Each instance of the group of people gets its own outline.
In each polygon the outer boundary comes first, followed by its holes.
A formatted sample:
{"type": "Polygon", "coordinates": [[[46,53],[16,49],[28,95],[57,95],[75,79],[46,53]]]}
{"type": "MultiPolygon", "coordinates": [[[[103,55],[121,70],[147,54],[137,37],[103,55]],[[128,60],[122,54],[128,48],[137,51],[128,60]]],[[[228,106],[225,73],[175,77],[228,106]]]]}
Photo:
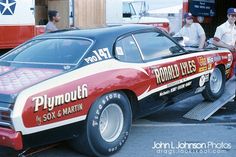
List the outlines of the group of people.
{"type": "MultiPolygon", "coordinates": [[[[236,20],[236,8],[229,8],[227,11],[227,21],[219,26],[217,28],[214,35],[213,40],[213,44],[218,47],[221,47],[229,49],[232,52],[233,56],[234,73],[236,74],[236,28],[235,24],[236,20]]],[[[185,46],[191,46],[199,48],[204,48],[206,39],[206,37],[205,33],[203,29],[199,23],[194,23],[193,21],[193,17],[191,13],[186,13],[184,16],[184,25],[181,29],[175,36],[179,36],[184,38],[188,38],[184,41],[185,46]]]]}
{"type": "MultiPolygon", "coordinates": [[[[213,43],[215,46],[222,47],[226,48],[233,52],[236,51],[235,40],[236,42],[236,28],[235,24],[236,18],[236,8],[229,8],[227,11],[227,21],[221,25],[217,27],[213,40],[213,43]]],[[[175,36],[179,36],[187,38],[185,41],[185,46],[191,46],[200,48],[204,48],[206,39],[206,36],[204,30],[200,24],[198,23],[194,23],[193,21],[193,17],[191,13],[186,13],[184,16],[184,25],[181,29],[175,36]]]]}

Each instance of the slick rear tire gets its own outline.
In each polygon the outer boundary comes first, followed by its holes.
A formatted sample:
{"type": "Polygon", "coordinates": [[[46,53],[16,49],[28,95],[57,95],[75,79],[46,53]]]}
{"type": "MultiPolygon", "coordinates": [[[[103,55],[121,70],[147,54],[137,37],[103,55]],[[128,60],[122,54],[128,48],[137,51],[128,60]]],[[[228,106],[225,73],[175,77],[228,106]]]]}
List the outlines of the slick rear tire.
{"type": "Polygon", "coordinates": [[[132,113],[131,106],[129,100],[126,95],[122,92],[112,92],[102,96],[93,103],[89,111],[85,124],[82,129],[78,138],[76,138],[72,141],[72,145],[75,149],[84,154],[91,156],[106,156],[111,155],[120,150],[124,144],[128,137],[130,130],[132,122],[132,113]]]}
{"type": "Polygon", "coordinates": [[[226,78],[223,68],[217,67],[213,70],[213,71],[210,76],[210,78],[206,85],[206,87],[202,94],[205,99],[205,100],[209,101],[213,101],[217,99],[223,94],[225,87],[226,78]]]}

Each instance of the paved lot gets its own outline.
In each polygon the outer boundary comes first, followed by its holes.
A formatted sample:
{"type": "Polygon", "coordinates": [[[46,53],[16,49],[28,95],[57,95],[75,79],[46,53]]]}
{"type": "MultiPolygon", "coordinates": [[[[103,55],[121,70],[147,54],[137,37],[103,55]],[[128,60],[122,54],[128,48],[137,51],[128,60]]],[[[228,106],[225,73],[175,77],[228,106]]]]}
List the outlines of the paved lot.
{"type": "MultiPolygon", "coordinates": [[[[121,151],[114,155],[114,157],[128,157],[132,156],[141,157],[147,156],[148,157],[183,157],[188,156],[205,157],[231,157],[235,156],[236,152],[236,102],[231,102],[226,105],[207,120],[199,122],[200,121],[186,119],[181,117],[194,106],[200,103],[203,99],[200,94],[196,96],[192,97],[167,108],[166,109],[134,122],[132,128],[129,138],[121,151]],[[191,149],[185,149],[188,145],[191,149]]],[[[67,143],[64,142],[55,147],[32,155],[34,157],[85,157],[79,154],[69,147],[67,143]]],[[[0,148],[0,156],[3,157],[15,156],[13,151],[11,150],[0,148]]],[[[236,84],[236,79],[231,82],[236,84]]]]}

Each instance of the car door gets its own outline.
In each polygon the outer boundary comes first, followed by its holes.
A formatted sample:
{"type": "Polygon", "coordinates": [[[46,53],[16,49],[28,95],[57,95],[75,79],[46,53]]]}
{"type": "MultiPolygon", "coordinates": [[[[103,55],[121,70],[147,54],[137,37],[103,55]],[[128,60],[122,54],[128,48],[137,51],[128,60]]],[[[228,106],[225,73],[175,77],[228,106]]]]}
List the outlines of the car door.
{"type": "Polygon", "coordinates": [[[184,93],[193,89],[193,83],[192,79],[196,76],[193,76],[197,73],[196,64],[196,57],[190,54],[186,54],[185,50],[171,39],[171,38],[161,32],[155,31],[148,31],[144,32],[137,33],[133,35],[140,49],[142,58],[145,63],[143,68],[149,73],[150,79],[150,83],[149,81],[150,86],[149,90],[144,97],[151,101],[151,99],[154,103],[148,105],[149,110],[157,109],[162,107],[172,102],[173,98],[176,97],[182,93],[184,93]]]}

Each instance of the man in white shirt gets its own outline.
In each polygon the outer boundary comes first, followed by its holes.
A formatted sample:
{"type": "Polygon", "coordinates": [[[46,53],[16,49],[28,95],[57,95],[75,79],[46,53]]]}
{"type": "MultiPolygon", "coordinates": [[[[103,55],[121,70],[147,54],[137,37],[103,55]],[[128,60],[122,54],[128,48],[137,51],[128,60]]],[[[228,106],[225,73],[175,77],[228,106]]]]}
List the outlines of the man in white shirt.
{"type": "Polygon", "coordinates": [[[50,10],[48,13],[49,21],[46,26],[45,32],[49,32],[58,30],[58,29],[55,24],[58,22],[59,22],[60,18],[59,13],[55,10],[50,10]]]}
{"type": "Polygon", "coordinates": [[[205,43],[206,38],[205,33],[203,29],[199,23],[194,23],[193,21],[193,17],[191,13],[188,13],[184,14],[184,22],[185,24],[181,29],[175,36],[179,37],[183,37],[184,39],[184,46],[191,46],[201,48],[203,48],[205,43]]]}
{"type": "MultiPolygon", "coordinates": [[[[236,18],[236,8],[229,8],[227,11],[227,16],[228,20],[224,23],[217,27],[213,40],[213,44],[217,46],[222,47],[229,49],[232,53],[233,54],[233,58],[234,62],[233,63],[234,67],[236,66],[236,28],[235,24],[236,18]]],[[[236,74],[236,69],[235,70],[234,68],[234,72],[236,74]]]]}

